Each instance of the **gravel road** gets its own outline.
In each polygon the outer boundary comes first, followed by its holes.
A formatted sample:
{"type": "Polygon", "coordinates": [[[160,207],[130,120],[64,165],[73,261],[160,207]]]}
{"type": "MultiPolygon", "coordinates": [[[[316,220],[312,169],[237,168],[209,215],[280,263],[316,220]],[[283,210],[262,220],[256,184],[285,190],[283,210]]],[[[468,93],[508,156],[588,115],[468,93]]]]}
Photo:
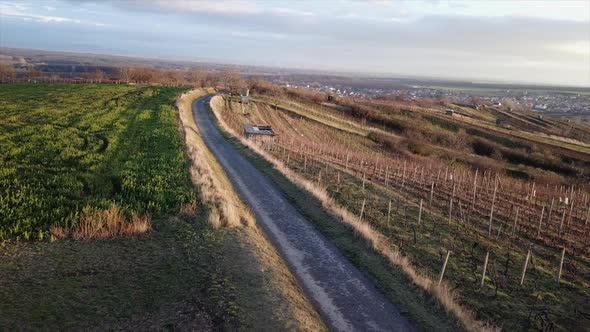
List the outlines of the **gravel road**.
{"type": "Polygon", "coordinates": [[[400,313],[399,309],[380,293],[370,281],[339,252],[337,248],[315,229],[288,201],[277,187],[248,161],[220,132],[208,104],[213,95],[208,95],[193,102],[193,115],[205,142],[225,170],[242,199],[252,210],[256,219],[288,265],[307,295],[314,303],[329,327],[335,331],[413,331],[417,329],[400,313]]]}

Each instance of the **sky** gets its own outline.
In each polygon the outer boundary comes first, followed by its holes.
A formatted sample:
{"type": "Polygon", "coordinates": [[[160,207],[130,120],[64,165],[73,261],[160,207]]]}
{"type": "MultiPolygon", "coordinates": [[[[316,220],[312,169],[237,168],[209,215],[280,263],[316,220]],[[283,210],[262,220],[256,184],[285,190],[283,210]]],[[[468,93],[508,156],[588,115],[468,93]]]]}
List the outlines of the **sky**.
{"type": "Polygon", "coordinates": [[[211,61],[223,63],[309,69],[395,76],[425,77],[469,80],[479,82],[503,82],[590,86],[590,0],[537,1],[533,0],[496,1],[390,0],[257,1],[185,0],[38,0],[0,1],[0,47],[9,47],[124,55],[173,60],[211,61]]]}

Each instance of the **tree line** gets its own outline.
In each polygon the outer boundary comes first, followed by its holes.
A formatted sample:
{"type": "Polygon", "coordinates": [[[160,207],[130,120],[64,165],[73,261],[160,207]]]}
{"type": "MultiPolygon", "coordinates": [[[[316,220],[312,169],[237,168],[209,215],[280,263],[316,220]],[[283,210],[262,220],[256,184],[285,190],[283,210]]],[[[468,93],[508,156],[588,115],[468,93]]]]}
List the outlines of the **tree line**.
{"type": "Polygon", "coordinates": [[[103,83],[160,85],[175,86],[215,87],[220,86],[238,92],[250,86],[242,77],[240,70],[234,67],[229,67],[218,69],[202,66],[197,66],[185,69],[168,69],[145,66],[123,66],[111,67],[106,70],[98,68],[89,72],[52,72],[42,71],[35,67],[19,68],[6,64],[0,64],[0,83],[35,82],[60,83],[103,83]]]}

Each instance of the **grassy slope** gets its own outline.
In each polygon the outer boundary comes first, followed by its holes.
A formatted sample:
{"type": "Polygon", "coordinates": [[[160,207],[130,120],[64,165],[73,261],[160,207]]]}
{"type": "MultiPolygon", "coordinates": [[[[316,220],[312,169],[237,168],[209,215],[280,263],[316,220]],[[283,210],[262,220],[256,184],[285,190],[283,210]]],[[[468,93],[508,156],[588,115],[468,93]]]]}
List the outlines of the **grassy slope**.
{"type": "Polygon", "coordinates": [[[213,229],[207,222],[207,214],[205,210],[195,218],[188,219],[170,218],[155,220],[155,230],[149,234],[131,238],[85,242],[72,241],[24,243],[6,243],[0,250],[0,330],[49,330],[124,329],[157,330],[174,328],[184,330],[250,329],[259,330],[312,329],[319,330],[323,328],[316,314],[305,317],[307,326],[291,310],[290,305],[306,306],[299,303],[290,303],[281,290],[274,286],[273,276],[260,260],[261,249],[252,245],[245,230],[213,229]]]}
{"type": "MultiPolygon", "coordinates": [[[[587,325],[590,318],[586,309],[587,305],[587,264],[568,255],[565,265],[576,267],[565,274],[559,287],[555,282],[555,265],[558,260],[557,252],[538,246],[533,247],[533,262],[529,267],[525,284],[522,288],[518,283],[526,250],[524,242],[510,245],[510,240],[502,241],[487,241],[485,236],[454,221],[447,225],[446,208],[443,215],[426,212],[422,214],[422,226],[415,227],[418,213],[415,201],[399,195],[396,190],[387,190],[380,186],[369,184],[366,190],[362,190],[362,180],[358,177],[346,175],[342,178],[344,184],[337,194],[334,185],[337,170],[320,163],[307,162],[307,171],[303,171],[302,161],[291,156],[290,168],[311,181],[317,181],[320,168],[324,184],[329,181],[331,194],[341,206],[347,206],[355,215],[359,215],[362,201],[366,198],[365,218],[377,229],[391,239],[392,245],[402,247],[405,254],[431,277],[436,278],[447,249],[453,251],[445,277],[453,288],[457,288],[463,297],[461,301],[478,311],[479,318],[496,322],[509,330],[537,329],[552,327],[559,329],[572,329],[578,324],[587,325]],[[487,249],[491,251],[487,280],[485,289],[479,289],[482,261],[487,249]],[[392,218],[392,225],[385,224],[388,199],[393,199],[395,211],[392,218]]],[[[262,163],[261,168],[266,172],[270,165],[262,163]]],[[[478,224],[488,219],[483,217],[475,220],[478,224]]],[[[274,157],[280,158],[280,148],[274,157]]],[[[457,213],[457,205],[453,211],[457,213]]]]}
{"type": "Polygon", "coordinates": [[[430,296],[409,281],[400,270],[391,267],[383,257],[373,251],[362,239],[355,235],[353,231],[338,221],[323,208],[321,203],[310,194],[301,189],[291,182],[270,164],[252,151],[240,144],[238,140],[225,133],[226,137],[261,171],[273,181],[283,192],[286,198],[319,230],[340,249],[347,258],[370,278],[385,295],[394,303],[399,306],[403,313],[422,330],[457,330],[458,326],[435,302],[430,296]]]}
{"type": "Polygon", "coordinates": [[[50,225],[66,226],[77,222],[77,213],[85,206],[105,208],[116,202],[125,212],[158,215],[165,213],[194,198],[194,192],[188,181],[181,141],[177,139],[176,113],[172,103],[184,88],[104,85],[32,85],[20,84],[0,86],[0,136],[5,153],[0,156],[0,192],[4,198],[0,202],[0,238],[33,237],[41,239],[47,236],[50,225]]]}
{"type": "MultiPolygon", "coordinates": [[[[434,156],[451,161],[458,161],[474,168],[486,168],[490,164],[497,168],[502,168],[504,162],[509,170],[517,163],[522,172],[534,180],[542,182],[545,175],[570,177],[574,174],[581,179],[587,172],[590,151],[583,143],[577,144],[565,138],[547,135],[569,132],[561,125],[557,126],[554,120],[543,119],[543,123],[533,112],[514,112],[513,116],[519,116],[527,121],[533,121],[547,125],[542,132],[534,131],[530,125],[524,126],[521,120],[519,125],[514,121],[509,122],[511,129],[503,128],[495,123],[499,113],[491,108],[481,108],[476,112],[477,116],[472,116],[462,110],[458,116],[450,117],[441,113],[440,109],[416,109],[404,113],[400,107],[387,107],[377,104],[375,111],[399,126],[410,127],[397,133],[409,139],[417,137],[422,148],[411,151],[421,156],[434,156]],[[497,160],[481,160],[482,155],[476,155],[471,146],[474,140],[482,139],[501,144],[506,148],[507,153],[499,153],[497,160]],[[457,148],[456,144],[452,142],[461,129],[465,130],[467,145],[457,148]],[[446,153],[439,148],[455,149],[455,152],[446,153]]],[[[578,130],[575,137],[585,141],[588,137],[584,130],[578,130]]],[[[576,178],[565,179],[573,183],[576,178]]],[[[365,103],[369,106],[376,106],[369,103],[365,103]]],[[[511,171],[507,175],[515,175],[511,171]]],[[[389,130],[396,130],[395,126],[389,130]]]]}

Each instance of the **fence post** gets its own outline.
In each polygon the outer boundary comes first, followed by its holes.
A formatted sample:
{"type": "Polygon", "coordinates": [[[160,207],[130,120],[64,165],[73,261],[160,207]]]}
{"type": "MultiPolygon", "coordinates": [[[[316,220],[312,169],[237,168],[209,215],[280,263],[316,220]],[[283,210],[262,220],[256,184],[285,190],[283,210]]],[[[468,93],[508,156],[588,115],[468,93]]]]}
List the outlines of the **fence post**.
{"type": "Polygon", "coordinates": [[[475,174],[474,178],[473,189],[472,206],[472,210],[475,210],[476,191],[477,187],[477,182],[478,170],[477,168],[475,174]]]}
{"type": "Polygon", "coordinates": [[[550,225],[551,221],[551,217],[554,205],[554,197],[552,197],[552,198],[549,211],[548,216],[548,222],[550,225]]]}
{"type": "Polygon", "coordinates": [[[492,224],[493,216],[494,206],[496,195],[498,184],[498,182],[496,178],[495,183],[494,190],[491,207],[489,219],[489,236],[491,236],[492,230],[492,224]]]}
{"type": "Polygon", "coordinates": [[[362,189],[364,192],[365,188],[365,172],[363,172],[362,185],[362,189]]]}
{"type": "Polygon", "coordinates": [[[366,198],[364,199],[363,200],[363,201],[359,217],[359,221],[363,222],[362,221],[362,220],[364,212],[366,202],[366,198]]]}
{"type": "Polygon", "coordinates": [[[405,181],[406,165],[406,160],[404,160],[404,166],[402,176],[402,183],[401,185],[403,189],[405,186],[405,181]]]}
{"type": "Polygon", "coordinates": [[[562,273],[562,270],[564,259],[566,249],[565,246],[562,250],[562,252],[559,267],[557,278],[557,282],[559,285],[561,277],[562,273]]]}
{"type": "Polygon", "coordinates": [[[434,180],[431,184],[430,197],[429,205],[432,209],[432,203],[434,191],[434,183],[435,185],[434,180]]]}
{"type": "Polygon", "coordinates": [[[541,215],[539,221],[537,236],[537,238],[540,237],[542,222],[544,214],[545,209],[545,205],[544,207],[543,205],[541,215]]]}
{"type": "Polygon", "coordinates": [[[442,282],[446,268],[451,251],[448,251],[444,262],[442,268],[439,278],[438,282],[438,286],[440,286],[442,282]]]}
{"type": "Polygon", "coordinates": [[[517,225],[519,214],[519,208],[517,205],[516,210],[514,222],[513,228],[512,235],[514,235],[516,231],[517,225]]]}
{"type": "Polygon", "coordinates": [[[423,204],[423,199],[420,199],[419,212],[418,221],[418,225],[422,224],[421,223],[422,210],[423,204]]]}
{"type": "Polygon", "coordinates": [[[559,230],[559,234],[557,235],[561,236],[563,226],[564,222],[567,209],[564,206],[562,217],[560,224],[559,230]]]}
{"type": "Polygon", "coordinates": [[[453,202],[455,194],[455,182],[453,185],[453,189],[451,198],[449,204],[449,210],[448,223],[450,224],[452,221],[452,214],[453,202]]]}
{"type": "Polygon", "coordinates": [[[480,288],[483,288],[484,286],[485,277],[488,263],[489,255],[489,251],[487,251],[486,254],[483,267],[482,275],[480,284],[480,288]]]}
{"type": "Polygon", "coordinates": [[[390,222],[391,208],[392,204],[392,200],[390,199],[388,207],[387,223],[387,227],[389,228],[390,222]]]}
{"type": "Polygon", "coordinates": [[[530,248],[527,253],[523,267],[520,283],[521,287],[523,285],[525,278],[527,268],[531,253],[531,252],[530,248]]]}

